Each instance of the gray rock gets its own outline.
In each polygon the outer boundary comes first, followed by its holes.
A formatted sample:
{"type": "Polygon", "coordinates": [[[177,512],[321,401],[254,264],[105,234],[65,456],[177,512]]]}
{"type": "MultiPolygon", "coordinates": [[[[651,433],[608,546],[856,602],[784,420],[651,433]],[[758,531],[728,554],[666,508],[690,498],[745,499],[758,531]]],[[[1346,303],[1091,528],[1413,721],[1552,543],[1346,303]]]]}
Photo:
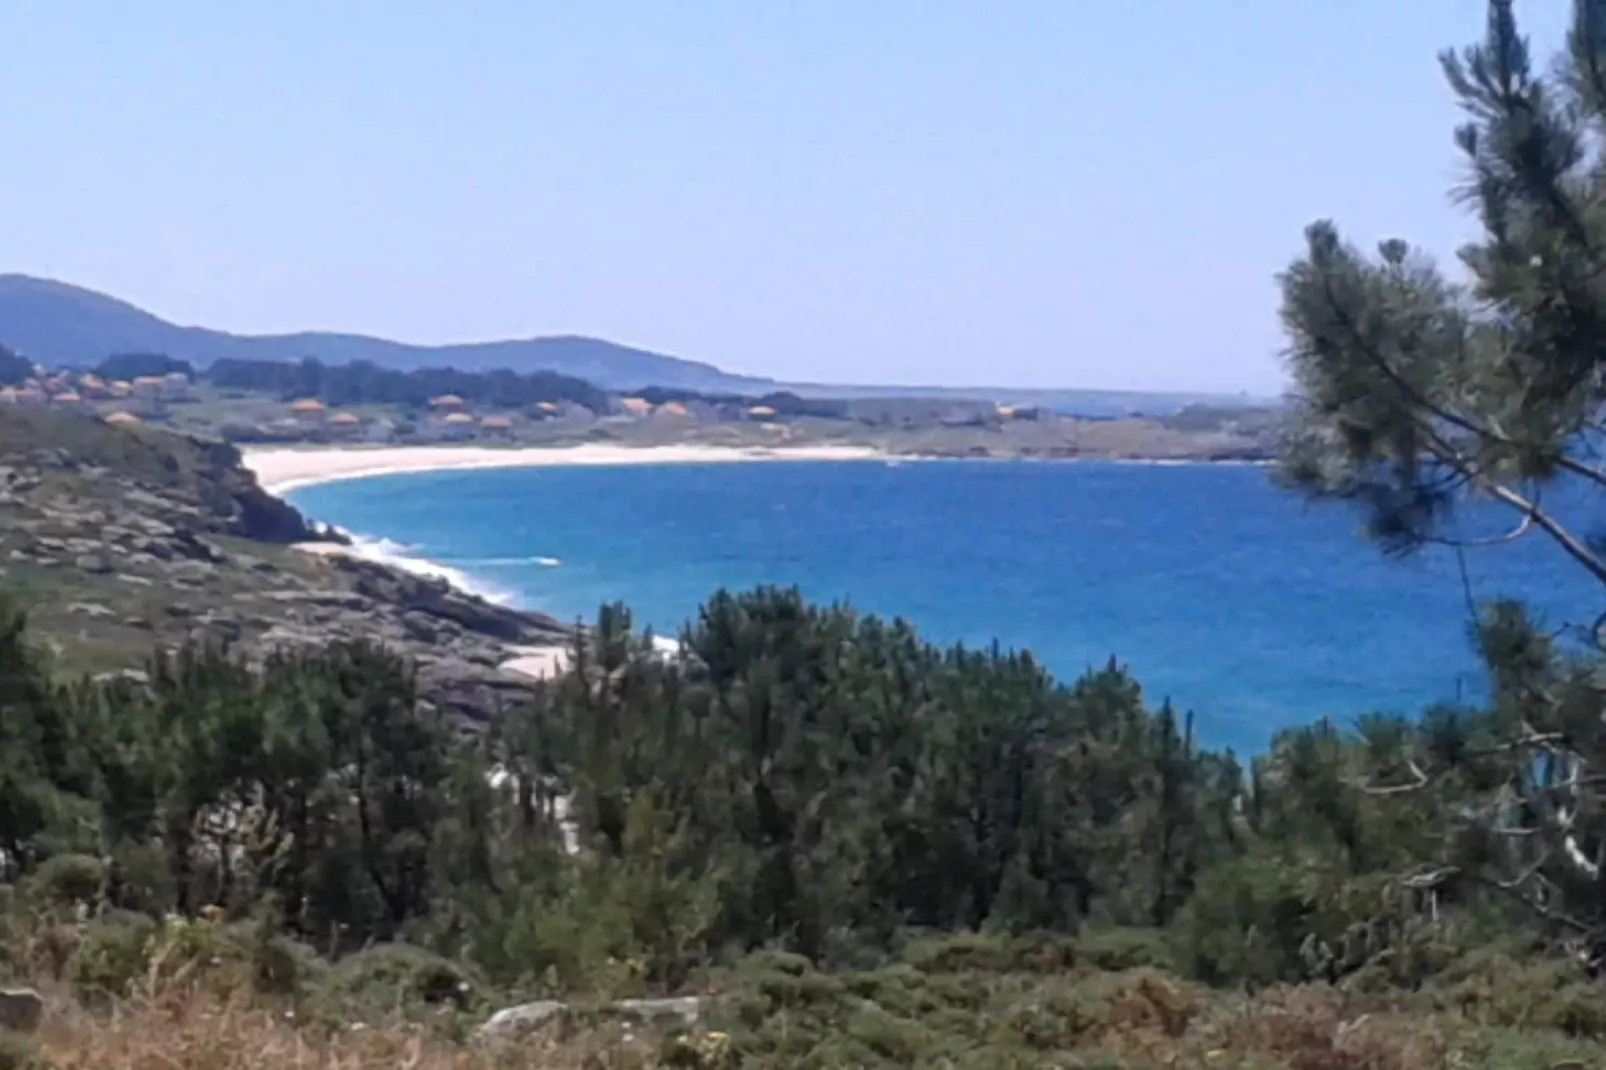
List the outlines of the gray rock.
{"type": "Polygon", "coordinates": [[[117,680],[123,680],[138,684],[146,684],[150,682],[148,673],[142,670],[130,668],[96,674],[91,678],[96,682],[109,682],[117,680]]]}
{"type": "Polygon", "coordinates": [[[414,612],[407,612],[402,619],[403,627],[409,637],[420,641],[432,643],[436,641],[440,633],[440,629],[432,618],[425,614],[414,612]]]}
{"type": "Polygon", "coordinates": [[[37,1030],[45,1012],[42,998],[31,989],[0,989],[0,1029],[23,1033],[32,1033],[37,1030]]]}
{"type": "Polygon", "coordinates": [[[367,598],[355,592],[336,589],[325,590],[300,591],[296,590],[264,592],[263,597],[286,603],[303,603],[310,606],[324,607],[349,610],[364,611],[372,608],[372,602],[367,598]]]}
{"type": "Polygon", "coordinates": [[[161,561],[171,561],[174,556],[174,551],[170,545],[158,539],[150,538],[142,540],[135,544],[139,551],[161,561]]]}
{"type": "Polygon", "coordinates": [[[617,1001],[611,1005],[611,1009],[620,1015],[641,1021],[649,1021],[667,1018],[678,1018],[689,1025],[695,1024],[702,1015],[704,1008],[704,998],[696,996],[652,999],[630,999],[617,1001]]]}
{"type": "Polygon", "coordinates": [[[563,1015],[567,1010],[566,1003],[550,1000],[540,1000],[500,1010],[478,1028],[476,1035],[482,1038],[510,1037],[537,1028],[563,1015]]]}
{"type": "Polygon", "coordinates": [[[491,666],[477,664],[454,654],[417,661],[420,692],[429,697],[442,711],[481,724],[504,711],[529,701],[531,682],[528,678],[491,666]]]}
{"type": "Polygon", "coordinates": [[[98,553],[83,553],[75,558],[75,564],[82,571],[93,574],[104,574],[112,571],[113,567],[106,555],[98,553]]]}

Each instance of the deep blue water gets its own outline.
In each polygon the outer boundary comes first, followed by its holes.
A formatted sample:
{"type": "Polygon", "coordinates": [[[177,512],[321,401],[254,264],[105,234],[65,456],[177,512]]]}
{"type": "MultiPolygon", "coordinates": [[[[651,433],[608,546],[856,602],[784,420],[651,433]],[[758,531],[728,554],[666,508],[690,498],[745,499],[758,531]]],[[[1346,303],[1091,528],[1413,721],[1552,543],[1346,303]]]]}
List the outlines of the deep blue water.
{"type": "MultiPolygon", "coordinates": [[[[1468,611],[1459,566],[1448,550],[1388,560],[1358,535],[1359,518],[1337,506],[1312,506],[1271,486],[1259,467],[982,462],[812,463],[506,469],[385,476],[304,488],[289,495],[306,513],[355,533],[394,541],[385,549],[438,562],[528,607],[571,619],[592,616],[603,601],[624,600],[642,623],[672,634],[719,585],[798,584],[808,596],[909,619],[930,639],[1027,648],[1067,679],[1113,655],[1131,667],[1153,702],[1165,697],[1196,712],[1205,742],[1258,751],[1277,727],[1330,715],[1346,721],[1369,711],[1413,712],[1432,702],[1475,698],[1483,684],[1467,637],[1468,611]]],[[[1475,594],[1529,597],[1558,623],[1592,616],[1568,565],[1538,539],[1467,554],[1475,594]]]]}

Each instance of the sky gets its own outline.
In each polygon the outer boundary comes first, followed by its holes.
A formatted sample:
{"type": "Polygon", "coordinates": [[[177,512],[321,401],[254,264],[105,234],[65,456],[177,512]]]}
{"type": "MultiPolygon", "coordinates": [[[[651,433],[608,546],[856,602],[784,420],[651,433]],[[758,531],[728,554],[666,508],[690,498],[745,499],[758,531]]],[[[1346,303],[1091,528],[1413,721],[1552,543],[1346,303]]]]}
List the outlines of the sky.
{"type": "MultiPolygon", "coordinates": [[[[1307,223],[1329,217],[1365,245],[1399,235],[1447,258],[1472,230],[1446,193],[1460,174],[1450,135],[1459,117],[1434,57],[1482,33],[1483,0],[1004,0],[463,0],[278,0],[266,3],[10,0],[0,7],[0,146],[0,267],[103,290],[177,322],[247,333],[342,329],[424,344],[580,333],[792,381],[1278,392],[1283,386],[1275,274],[1298,254],[1307,223]]],[[[1559,43],[1569,3],[1518,0],[1518,14],[1541,52],[1559,43]]]]}

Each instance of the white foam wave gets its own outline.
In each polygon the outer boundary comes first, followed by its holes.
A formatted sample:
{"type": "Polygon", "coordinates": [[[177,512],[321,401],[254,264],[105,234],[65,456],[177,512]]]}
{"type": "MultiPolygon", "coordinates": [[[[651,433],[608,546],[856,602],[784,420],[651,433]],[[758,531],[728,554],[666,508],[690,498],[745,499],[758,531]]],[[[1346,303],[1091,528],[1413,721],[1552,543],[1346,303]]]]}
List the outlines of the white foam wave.
{"type": "Polygon", "coordinates": [[[475,595],[495,604],[506,605],[513,601],[513,595],[484,582],[464,571],[417,555],[415,548],[384,537],[377,538],[343,531],[352,541],[350,551],[353,555],[420,576],[444,580],[459,590],[475,595]]]}
{"type": "Polygon", "coordinates": [[[529,556],[527,557],[503,557],[464,559],[456,562],[465,567],[513,567],[533,565],[539,565],[545,567],[558,567],[561,563],[560,559],[544,556],[529,556]]]}

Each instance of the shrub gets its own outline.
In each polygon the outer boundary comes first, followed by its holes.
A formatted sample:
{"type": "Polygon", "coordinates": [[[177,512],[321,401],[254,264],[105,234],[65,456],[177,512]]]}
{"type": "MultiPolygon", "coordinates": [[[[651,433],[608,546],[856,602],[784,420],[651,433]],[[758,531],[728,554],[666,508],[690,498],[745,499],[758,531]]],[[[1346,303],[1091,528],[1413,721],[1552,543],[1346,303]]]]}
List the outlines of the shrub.
{"type": "Polygon", "coordinates": [[[49,1070],[37,1044],[32,1037],[0,1029],[0,1070],[49,1070]]]}
{"type": "Polygon", "coordinates": [[[1167,970],[1173,968],[1173,955],[1165,934],[1157,930],[1115,927],[1083,931],[1075,941],[1077,963],[1088,965],[1103,971],[1118,972],[1141,968],[1167,970]]]}
{"type": "Polygon", "coordinates": [[[106,867],[100,859],[80,854],[62,854],[47,859],[27,878],[22,887],[23,899],[36,908],[70,908],[93,905],[102,898],[107,872],[106,867]]]}
{"type": "Polygon", "coordinates": [[[143,915],[115,912],[86,924],[81,932],[69,966],[73,988],[85,999],[98,1000],[126,995],[149,971],[151,943],[161,929],[155,920],[143,915]]]}
{"type": "Polygon", "coordinates": [[[918,937],[909,941],[904,950],[904,959],[919,970],[929,973],[979,972],[997,974],[1019,971],[1036,972],[1056,972],[1071,968],[1075,963],[1075,945],[1071,939],[1053,934],[1036,934],[1017,936],[989,933],[961,933],[939,936],[918,937]]]}
{"type": "Polygon", "coordinates": [[[403,943],[389,943],[374,946],[346,957],[334,965],[326,977],[325,994],[358,1015],[386,1014],[418,1005],[453,1005],[464,1011],[477,1002],[480,986],[463,966],[425,949],[403,943]]]}
{"type": "Polygon", "coordinates": [[[1571,1037],[1606,1038],[1606,1001],[1602,1000],[1600,989],[1577,962],[1560,956],[1526,961],[1494,955],[1475,958],[1449,974],[1450,983],[1442,983],[1432,992],[1433,1002],[1494,1026],[1539,1030],[1554,1030],[1571,1037]]]}

